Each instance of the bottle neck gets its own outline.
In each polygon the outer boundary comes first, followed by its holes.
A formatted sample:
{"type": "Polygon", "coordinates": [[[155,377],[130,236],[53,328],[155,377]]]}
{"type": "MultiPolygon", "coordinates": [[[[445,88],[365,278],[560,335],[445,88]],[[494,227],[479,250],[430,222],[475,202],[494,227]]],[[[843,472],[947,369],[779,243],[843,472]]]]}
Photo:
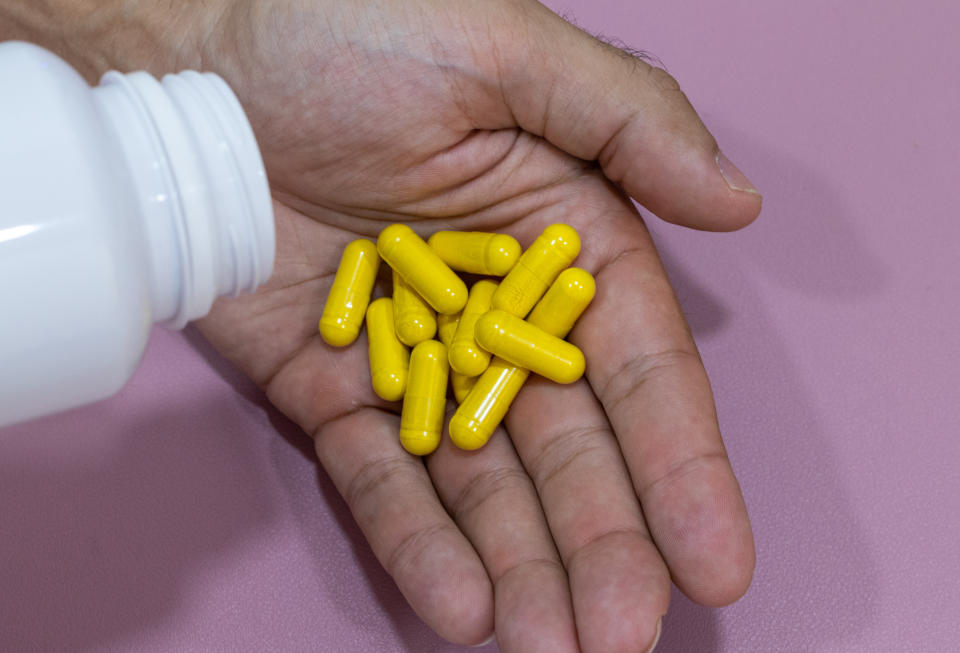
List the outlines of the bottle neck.
{"type": "Polygon", "coordinates": [[[183,72],[165,76],[161,83],[147,73],[106,73],[94,93],[103,115],[116,134],[132,181],[149,253],[149,281],[154,321],[176,328],[207,314],[215,297],[253,290],[268,279],[273,267],[275,244],[272,204],[262,160],[252,130],[237,99],[223,80],[212,73],[183,72]]]}

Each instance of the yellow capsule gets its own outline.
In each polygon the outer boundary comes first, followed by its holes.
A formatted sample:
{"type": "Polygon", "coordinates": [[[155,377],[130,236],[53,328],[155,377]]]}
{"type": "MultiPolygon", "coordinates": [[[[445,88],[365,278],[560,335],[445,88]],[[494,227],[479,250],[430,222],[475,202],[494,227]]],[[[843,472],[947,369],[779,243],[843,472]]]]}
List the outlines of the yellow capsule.
{"type": "Polygon", "coordinates": [[[437,334],[440,341],[449,349],[452,343],[462,313],[459,312],[454,314],[437,314],[437,334]]]}
{"type": "Polygon", "coordinates": [[[409,354],[406,348],[397,337],[394,321],[393,301],[389,298],[380,298],[370,304],[367,311],[366,318],[369,346],[369,357],[372,385],[376,395],[388,401],[398,401],[403,397],[407,382],[409,359],[409,354]]]}
{"type": "MultiPolygon", "coordinates": [[[[528,371],[494,356],[488,368],[477,381],[475,386],[464,399],[458,399],[460,405],[450,422],[449,429],[452,441],[458,446],[465,449],[475,449],[485,445],[507,412],[529,375],[528,371]]],[[[529,321],[557,338],[565,337],[576,321],[586,308],[595,291],[595,283],[589,274],[577,268],[571,268],[560,275],[531,313],[529,321]]]]}
{"type": "Polygon", "coordinates": [[[451,384],[454,396],[458,404],[462,403],[466,398],[480,377],[470,377],[463,375],[451,370],[450,375],[451,384]]]}
{"type": "Polygon", "coordinates": [[[397,336],[403,344],[412,347],[421,342],[433,338],[437,330],[436,314],[433,310],[414,289],[407,284],[395,270],[393,276],[393,307],[397,336]]]}
{"type": "Polygon", "coordinates": [[[556,224],[548,226],[520,258],[514,267],[502,281],[493,299],[493,307],[522,318],[526,316],[563,269],[569,266],[579,253],[580,241],[578,234],[572,227],[564,224],[556,224]]]}
{"type": "MultiPolygon", "coordinates": [[[[454,336],[462,313],[452,314],[453,315],[438,314],[437,318],[438,324],[438,335],[442,343],[449,349],[453,341],[454,336]]],[[[451,387],[452,385],[454,395],[458,402],[462,402],[476,382],[477,377],[469,377],[459,373],[451,369],[449,373],[451,387]]]]}
{"type": "Polygon", "coordinates": [[[378,238],[377,247],[381,257],[429,304],[440,313],[456,313],[463,308],[467,300],[468,294],[466,285],[413,230],[403,224],[394,224],[383,230],[378,238]]]}
{"type": "Polygon", "coordinates": [[[476,323],[475,336],[481,347],[511,363],[517,365],[561,384],[572,383],[581,377],[585,369],[585,358],[577,347],[519,318],[501,310],[493,310],[482,316],[476,323]]]}
{"type": "Polygon", "coordinates": [[[461,449],[472,450],[482,447],[489,439],[506,414],[516,396],[529,376],[529,371],[514,365],[498,357],[494,357],[486,371],[480,376],[451,419],[449,425],[449,431],[452,442],[461,449]]]}
{"type": "Polygon", "coordinates": [[[428,243],[445,263],[455,270],[482,275],[503,276],[509,272],[521,255],[521,247],[514,237],[503,234],[477,232],[439,231],[435,233],[429,238],[428,243]]]}
{"type": "Polygon", "coordinates": [[[591,302],[596,292],[595,280],[587,271],[580,268],[567,268],[557,278],[527,318],[529,323],[558,338],[564,338],[572,329],[575,322],[591,302]]]}
{"type": "Polygon", "coordinates": [[[475,283],[470,292],[468,301],[463,311],[448,353],[451,368],[455,371],[468,377],[479,376],[486,369],[490,360],[490,354],[479,346],[474,336],[475,325],[481,316],[490,310],[492,297],[496,290],[497,283],[487,280],[482,280],[475,283]]]}
{"type": "Polygon", "coordinates": [[[426,455],[434,451],[439,444],[442,434],[445,409],[448,374],[447,351],[443,344],[434,340],[428,340],[420,343],[414,348],[410,358],[407,389],[404,398],[401,416],[400,437],[402,446],[410,453],[416,455],[426,455]]]}
{"type": "Polygon", "coordinates": [[[345,249],[327,299],[318,327],[323,340],[331,345],[340,347],[348,345],[355,341],[361,328],[376,278],[380,261],[375,245],[368,240],[360,239],[349,243],[345,249]]]}

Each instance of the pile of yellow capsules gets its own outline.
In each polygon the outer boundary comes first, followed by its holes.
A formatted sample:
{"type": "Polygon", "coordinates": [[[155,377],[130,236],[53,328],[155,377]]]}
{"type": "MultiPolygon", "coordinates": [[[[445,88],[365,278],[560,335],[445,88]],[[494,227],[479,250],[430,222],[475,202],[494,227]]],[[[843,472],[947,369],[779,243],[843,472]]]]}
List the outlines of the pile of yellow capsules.
{"type": "Polygon", "coordinates": [[[488,441],[531,372],[563,384],[575,382],[585,371],[585,360],[579,348],[563,340],[595,295],[595,281],[587,271],[569,266],[580,252],[580,238],[572,227],[562,224],[549,225],[524,253],[515,238],[495,233],[442,231],[433,234],[427,243],[406,225],[394,224],[381,231],[376,246],[364,238],[350,243],[344,251],[319,324],[320,334],[328,344],[340,347],[354,343],[366,318],[372,386],[378,396],[391,402],[403,399],[400,434],[402,446],[413,455],[433,453],[441,441],[447,398],[448,375],[459,406],[449,423],[450,438],[459,448],[471,450],[480,448],[488,441]],[[393,297],[370,301],[382,257],[393,271],[393,297]],[[503,279],[499,281],[480,279],[469,290],[455,271],[503,279]]]}

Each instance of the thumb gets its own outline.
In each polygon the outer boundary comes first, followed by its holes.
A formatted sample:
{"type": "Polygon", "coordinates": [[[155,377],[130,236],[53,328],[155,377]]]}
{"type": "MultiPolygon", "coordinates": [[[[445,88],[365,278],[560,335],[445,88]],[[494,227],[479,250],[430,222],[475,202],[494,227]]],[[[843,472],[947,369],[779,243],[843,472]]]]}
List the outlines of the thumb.
{"type": "Polygon", "coordinates": [[[722,152],[675,80],[667,72],[604,42],[573,26],[538,3],[515,3],[524,13],[518,36],[516,22],[505,32],[513,37],[506,44],[496,44],[502,97],[517,126],[542,137],[559,148],[579,158],[598,161],[607,177],[622,186],[631,197],[664,220],[693,228],[720,231],[738,229],[752,222],[760,212],[762,198],[758,191],[722,152]]]}

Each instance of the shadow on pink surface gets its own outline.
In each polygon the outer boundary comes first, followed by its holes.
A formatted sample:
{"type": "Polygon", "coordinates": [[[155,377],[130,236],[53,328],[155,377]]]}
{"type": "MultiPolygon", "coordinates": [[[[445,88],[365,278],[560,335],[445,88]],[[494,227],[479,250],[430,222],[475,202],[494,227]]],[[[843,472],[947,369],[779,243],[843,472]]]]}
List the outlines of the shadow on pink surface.
{"type": "Polygon", "coordinates": [[[152,415],[113,410],[124,405],[108,402],[3,431],[5,456],[0,457],[0,556],[0,649],[7,651],[67,651],[102,650],[166,625],[183,602],[191,576],[208,572],[210,561],[226,554],[255,532],[268,529],[274,513],[269,497],[257,492],[261,470],[252,449],[230,435],[244,428],[242,413],[203,401],[152,415]],[[103,433],[123,434],[115,439],[103,433]]]}
{"type": "Polygon", "coordinates": [[[749,161],[751,174],[764,193],[763,211],[757,221],[742,231],[720,236],[718,245],[727,256],[723,265],[749,265],[740,279],[729,279],[724,283],[747,287],[755,286],[754,278],[770,280],[783,289],[830,302],[835,310],[843,310],[844,303],[880,293],[892,277],[884,261],[875,255],[856,231],[849,207],[843,198],[848,195],[841,187],[845,179],[828,180],[787,154],[769,149],[752,134],[717,125],[707,115],[707,120],[720,142],[736,144],[737,156],[749,161]]]}
{"type": "MultiPolygon", "coordinates": [[[[772,651],[812,652],[857,635],[878,619],[879,566],[845,492],[844,471],[831,452],[831,439],[820,424],[810,394],[792,360],[798,355],[788,347],[769,311],[764,281],[771,278],[783,291],[810,295],[841,312],[846,303],[879,291],[887,275],[859,241],[835,190],[813,173],[738,134],[727,139],[738,144],[761,171],[755,179],[765,192],[765,209],[759,221],[744,231],[719,238],[652,224],[664,262],[700,348],[714,388],[725,443],[745,495],[756,539],[757,563],[753,584],[743,600],[719,611],[695,605],[674,590],[658,652],[772,651]]],[[[843,352],[808,352],[815,357],[843,356],[843,352]]]]}

